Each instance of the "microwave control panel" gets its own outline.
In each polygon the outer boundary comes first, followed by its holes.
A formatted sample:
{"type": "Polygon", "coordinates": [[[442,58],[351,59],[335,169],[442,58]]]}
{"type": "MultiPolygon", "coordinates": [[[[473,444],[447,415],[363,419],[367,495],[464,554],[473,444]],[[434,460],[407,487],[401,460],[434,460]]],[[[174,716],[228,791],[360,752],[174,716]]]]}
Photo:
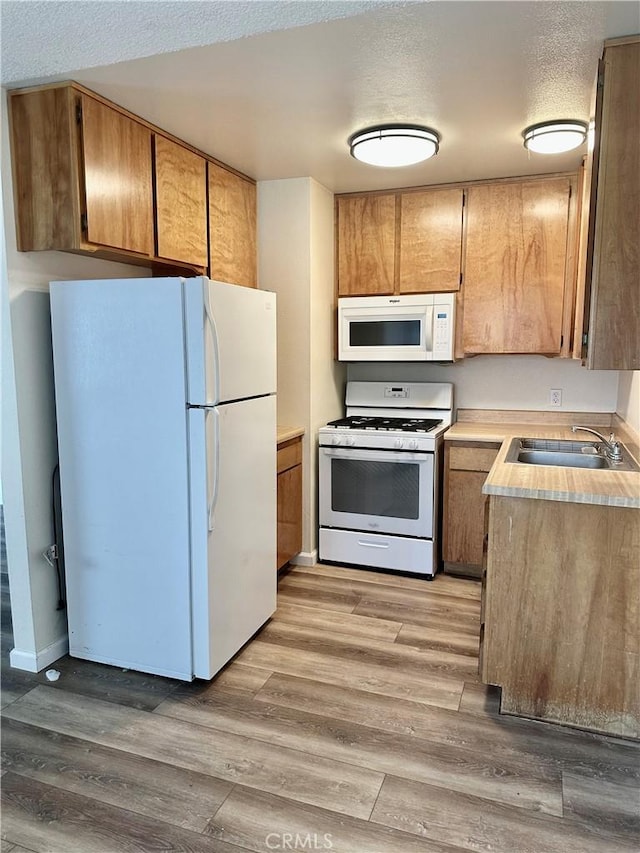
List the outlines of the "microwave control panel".
{"type": "Polygon", "coordinates": [[[433,356],[434,360],[452,358],[452,339],[453,335],[452,322],[452,311],[449,306],[441,305],[434,305],[433,334],[434,332],[433,345],[433,356]]]}

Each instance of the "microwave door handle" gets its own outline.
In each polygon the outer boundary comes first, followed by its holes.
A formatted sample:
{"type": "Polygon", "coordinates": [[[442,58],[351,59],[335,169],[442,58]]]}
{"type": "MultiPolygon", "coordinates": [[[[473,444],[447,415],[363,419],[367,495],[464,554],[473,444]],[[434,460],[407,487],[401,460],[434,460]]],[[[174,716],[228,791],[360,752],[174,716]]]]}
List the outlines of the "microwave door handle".
{"type": "Polygon", "coordinates": [[[425,348],[427,353],[431,353],[433,350],[433,322],[434,310],[433,306],[427,306],[425,310],[425,348]]]}

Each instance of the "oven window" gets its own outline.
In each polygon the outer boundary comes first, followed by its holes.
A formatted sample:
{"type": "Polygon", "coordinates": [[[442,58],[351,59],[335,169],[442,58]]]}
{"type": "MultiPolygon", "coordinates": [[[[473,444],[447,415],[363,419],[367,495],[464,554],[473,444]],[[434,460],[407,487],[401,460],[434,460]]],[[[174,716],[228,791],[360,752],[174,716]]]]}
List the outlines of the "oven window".
{"type": "Polygon", "coordinates": [[[351,347],[387,347],[420,346],[420,318],[411,320],[401,320],[349,321],[349,343],[351,347]]]}
{"type": "Polygon", "coordinates": [[[331,460],[331,505],[333,511],[373,516],[413,519],[419,519],[419,463],[373,461],[337,458],[331,460]]]}

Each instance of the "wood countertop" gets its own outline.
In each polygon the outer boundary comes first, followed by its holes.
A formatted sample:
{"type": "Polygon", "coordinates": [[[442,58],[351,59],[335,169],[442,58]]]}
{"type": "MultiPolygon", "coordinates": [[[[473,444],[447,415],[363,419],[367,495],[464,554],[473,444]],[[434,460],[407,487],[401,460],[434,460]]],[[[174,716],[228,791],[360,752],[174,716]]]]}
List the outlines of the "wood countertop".
{"type": "MultiPolygon", "coordinates": [[[[446,432],[444,438],[448,441],[503,442],[483,487],[483,494],[530,498],[535,499],[636,508],[640,508],[640,473],[605,469],[583,469],[554,466],[542,466],[505,462],[512,437],[578,440],[580,437],[588,441],[588,433],[576,434],[571,433],[570,422],[592,427],[607,436],[610,430],[605,421],[612,415],[573,414],[568,423],[534,423],[526,418],[519,422],[519,413],[512,412],[513,420],[495,423],[467,420],[456,423],[446,432]]],[[[546,413],[539,412],[540,420],[546,419],[546,413]]],[[[628,453],[628,444],[624,444],[628,453]]]]}
{"type": "Polygon", "coordinates": [[[281,444],[285,442],[304,435],[305,431],[303,427],[296,427],[284,425],[277,425],[277,445],[281,444]]]}

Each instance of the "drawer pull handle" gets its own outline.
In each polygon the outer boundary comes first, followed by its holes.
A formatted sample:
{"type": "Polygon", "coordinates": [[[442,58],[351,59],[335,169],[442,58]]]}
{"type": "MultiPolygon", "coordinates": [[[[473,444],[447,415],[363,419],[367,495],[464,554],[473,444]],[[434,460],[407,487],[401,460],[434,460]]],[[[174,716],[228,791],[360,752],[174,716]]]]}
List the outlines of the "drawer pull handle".
{"type": "Polygon", "coordinates": [[[389,543],[383,543],[369,542],[362,540],[358,540],[358,544],[365,547],[388,549],[389,547],[389,543]]]}

